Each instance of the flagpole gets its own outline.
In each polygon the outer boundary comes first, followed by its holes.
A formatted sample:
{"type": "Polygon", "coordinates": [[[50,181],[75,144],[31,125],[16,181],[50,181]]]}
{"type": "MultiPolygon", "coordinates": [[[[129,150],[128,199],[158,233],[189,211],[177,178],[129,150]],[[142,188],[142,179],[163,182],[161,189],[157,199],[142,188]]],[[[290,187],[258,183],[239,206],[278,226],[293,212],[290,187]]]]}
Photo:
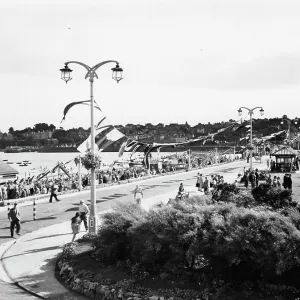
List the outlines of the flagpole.
{"type": "Polygon", "coordinates": [[[253,128],[252,121],[252,116],[255,110],[260,108],[261,115],[265,114],[264,113],[264,111],[262,107],[256,107],[252,109],[250,109],[246,107],[240,107],[238,111],[239,115],[243,114],[242,113],[242,109],[246,109],[247,110],[249,115],[250,115],[250,171],[252,171],[252,160],[253,150],[252,132],[253,128]]]}

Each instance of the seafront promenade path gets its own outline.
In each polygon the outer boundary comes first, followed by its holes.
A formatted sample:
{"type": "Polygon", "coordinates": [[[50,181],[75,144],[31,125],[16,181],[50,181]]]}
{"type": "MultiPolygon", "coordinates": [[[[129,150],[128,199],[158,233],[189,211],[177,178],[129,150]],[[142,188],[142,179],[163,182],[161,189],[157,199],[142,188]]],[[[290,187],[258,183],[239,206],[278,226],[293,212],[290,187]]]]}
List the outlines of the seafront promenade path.
{"type": "MultiPolygon", "coordinates": [[[[7,217],[7,207],[0,208],[0,299],[27,300],[42,298],[61,299],[87,299],[65,289],[54,277],[54,268],[56,259],[60,253],[64,244],[71,241],[72,237],[70,225],[70,220],[78,209],[79,201],[84,200],[88,205],[90,201],[90,193],[86,191],[62,196],[60,202],[46,203],[39,203],[36,207],[36,220],[33,222],[33,211],[32,206],[24,206],[20,208],[22,223],[21,236],[16,239],[10,239],[9,224],[7,217]]],[[[144,197],[142,205],[146,210],[159,201],[167,202],[169,198],[174,198],[177,193],[179,185],[183,181],[186,190],[197,193],[195,186],[197,173],[200,171],[205,177],[215,173],[222,174],[227,182],[232,183],[237,178],[237,174],[243,172],[243,167],[248,167],[245,161],[237,161],[222,165],[211,166],[205,169],[158,177],[145,180],[138,183],[144,189],[144,197]]],[[[137,182],[97,189],[97,209],[100,214],[112,209],[116,202],[125,202],[133,201],[133,191],[137,182]]],[[[262,164],[254,161],[254,168],[265,169],[266,165],[263,160],[262,164]]],[[[81,236],[85,233],[82,226],[81,236]]]]}

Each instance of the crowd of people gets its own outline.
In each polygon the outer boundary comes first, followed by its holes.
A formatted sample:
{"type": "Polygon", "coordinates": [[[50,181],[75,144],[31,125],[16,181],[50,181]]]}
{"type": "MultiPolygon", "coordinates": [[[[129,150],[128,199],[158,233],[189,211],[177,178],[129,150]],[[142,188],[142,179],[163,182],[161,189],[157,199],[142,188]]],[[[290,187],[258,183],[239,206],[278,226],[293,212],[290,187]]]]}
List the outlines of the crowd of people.
{"type": "MultiPolygon", "coordinates": [[[[69,177],[66,177],[65,175],[46,177],[40,180],[36,180],[29,177],[25,179],[3,182],[0,186],[0,201],[27,197],[29,196],[51,194],[52,185],[57,185],[57,192],[59,193],[71,190],[79,190],[79,177],[77,172],[69,177]]],[[[178,170],[175,166],[170,165],[165,168],[157,170],[152,167],[150,172],[142,167],[133,167],[122,169],[113,168],[105,171],[101,170],[96,172],[96,179],[98,184],[104,184],[115,183],[131,179],[147,176],[148,174],[153,175],[160,175],[176,171],[178,170]]],[[[81,174],[81,187],[84,188],[91,185],[91,179],[90,174],[81,174]]]]}
{"type": "Polygon", "coordinates": [[[252,189],[258,186],[260,182],[261,181],[270,186],[276,188],[282,188],[292,190],[292,177],[290,173],[286,173],[283,178],[282,182],[280,176],[276,175],[273,176],[273,179],[271,174],[267,174],[264,172],[258,172],[258,168],[253,171],[247,170],[246,171],[244,167],[244,173],[240,180],[241,184],[242,182],[247,190],[250,185],[252,189]]]}

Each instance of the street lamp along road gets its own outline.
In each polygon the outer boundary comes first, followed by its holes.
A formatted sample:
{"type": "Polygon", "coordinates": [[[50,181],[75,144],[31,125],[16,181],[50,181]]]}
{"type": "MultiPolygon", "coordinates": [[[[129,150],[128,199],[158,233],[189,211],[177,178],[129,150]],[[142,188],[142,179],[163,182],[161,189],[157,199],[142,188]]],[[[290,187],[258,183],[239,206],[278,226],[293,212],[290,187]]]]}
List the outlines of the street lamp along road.
{"type": "Polygon", "coordinates": [[[253,113],[254,115],[254,110],[259,109],[261,110],[259,110],[262,116],[264,113],[264,111],[262,107],[256,107],[252,109],[250,109],[246,107],[240,107],[238,111],[240,117],[242,114],[242,109],[243,109],[247,110],[249,115],[250,115],[250,150],[250,171],[252,171],[252,162],[253,148],[252,133],[253,135],[252,118],[253,113]]]}
{"type": "Polygon", "coordinates": [[[290,136],[291,125],[293,122],[296,126],[298,123],[298,118],[296,118],[293,120],[291,120],[287,118],[286,119],[284,115],[282,118],[281,124],[285,124],[284,123],[285,120],[288,124],[288,130],[287,134],[289,142],[290,147],[291,145],[291,134],[290,136]]]}
{"type": "MultiPolygon", "coordinates": [[[[93,67],[89,67],[89,66],[83,63],[76,61],[72,61],[66,62],[64,68],[60,69],[61,73],[61,79],[67,83],[72,79],[71,74],[72,70],[67,66],[70,64],[76,64],[80,65],[85,68],[87,72],[85,76],[85,79],[89,78],[90,84],[90,90],[91,112],[91,153],[93,157],[95,154],[95,139],[94,116],[94,105],[93,86],[94,78],[99,78],[96,72],[98,68],[108,63],[115,63],[117,67],[110,69],[113,71],[112,78],[118,82],[123,79],[123,69],[120,68],[118,62],[113,60],[108,60],[97,64],[93,67]]],[[[89,228],[89,233],[97,233],[97,216],[96,197],[95,172],[95,168],[91,167],[91,203],[90,207],[89,228]]]]}

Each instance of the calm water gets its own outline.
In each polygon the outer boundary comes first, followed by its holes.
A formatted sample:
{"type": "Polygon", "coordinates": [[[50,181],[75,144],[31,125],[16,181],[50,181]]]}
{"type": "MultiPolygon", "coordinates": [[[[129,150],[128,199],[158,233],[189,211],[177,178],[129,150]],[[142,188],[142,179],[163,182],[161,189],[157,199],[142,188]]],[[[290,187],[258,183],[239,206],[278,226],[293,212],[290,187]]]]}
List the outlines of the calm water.
{"type": "MultiPolygon", "coordinates": [[[[19,177],[21,178],[25,176],[32,176],[43,172],[43,168],[48,167],[46,168],[50,169],[56,166],[58,162],[66,162],[74,158],[80,154],[78,153],[41,153],[35,152],[13,153],[8,153],[0,152],[0,160],[8,160],[8,162],[12,162],[11,166],[16,169],[19,173],[19,177]],[[28,166],[21,166],[16,163],[22,163],[25,161],[29,161],[28,166]]],[[[100,155],[102,159],[105,164],[110,164],[118,159],[118,152],[102,152],[100,155]]],[[[77,172],[77,168],[74,162],[72,162],[65,166],[72,172],[77,172]]],[[[126,159],[130,157],[130,153],[124,153],[123,157],[126,159]]],[[[88,172],[83,168],[81,167],[82,173],[88,172]]],[[[163,153],[160,155],[164,156],[168,155],[168,153],[163,153]]],[[[157,157],[157,153],[153,153],[153,157],[157,157]]]]}

